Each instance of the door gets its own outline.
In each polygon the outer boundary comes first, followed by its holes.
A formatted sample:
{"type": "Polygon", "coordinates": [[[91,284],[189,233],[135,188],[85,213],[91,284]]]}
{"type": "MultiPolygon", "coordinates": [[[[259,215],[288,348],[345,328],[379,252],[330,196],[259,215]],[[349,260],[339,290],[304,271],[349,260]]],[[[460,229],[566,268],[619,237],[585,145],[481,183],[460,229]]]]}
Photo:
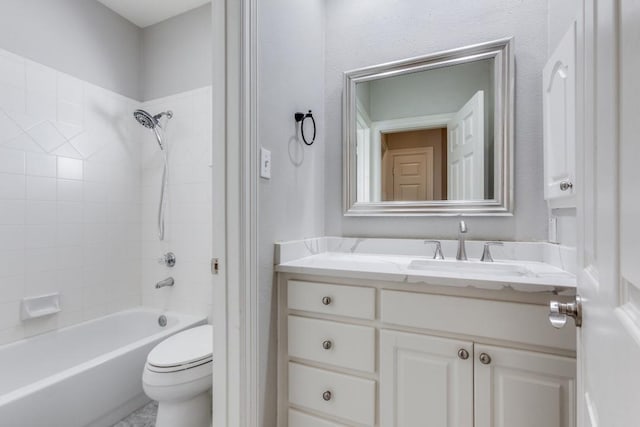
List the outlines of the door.
{"type": "Polygon", "coordinates": [[[388,153],[392,156],[393,186],[393,198],[390,200],[401,201],[433,200],[434,187],[433,184],[433,174],[434,168],[433,147],[416,150],[397,150],[398,152],[391,151],[388,153]]]}
{"type": "Polygon", "coordinates": [[[381,330],[380,335],[380,403],[380,427],[414,427],[418,426],[441,427],[473,427],[473,344],[468,342],[400,332],[381,330]]]}
{"type": "Polygon", "coordinates": [[[455,115],[453,119],[447,124],[448,138],[448,200],[485,200],[484,186],[484,91],[478,91],[455,115]]]}
{"type": "Polygon", "coordinates": [[[640,59],[638,43],[640,39],[640,2],[635,0],[603,1],[585,0],[582,5],[578,29],[578,112],[577,141],[582,145],[577,160],[581,185],[578,191],[578,288],[583,300],[583,321],[578,333],[578,414],[580,427],[626,427],[640,425],[640,283],[639,243],[640,239],[639,208],[640,160],[640,125],[638,100],[640,96],[640,59]]]}
{"type": "MultiPolygon", "coordinates": [[[[575,51],[576,47],[575,24],[571,27],[549,59],[543,71],[544,158],[545,200],[552,200],[569,198],[574,195],[575,169],[575,64],[575,51]]],[[[566,203],[562,205],[551,205],[555,207],[575,207],[575,203],[566,203]]]]}
{"type": "Polygon", "coordinates": [[[527,351],[475,344],[474,371],[475,427],[576,427],[575,413],[576,409],[575,388],[576,364],[574,359],[527,351]]]}

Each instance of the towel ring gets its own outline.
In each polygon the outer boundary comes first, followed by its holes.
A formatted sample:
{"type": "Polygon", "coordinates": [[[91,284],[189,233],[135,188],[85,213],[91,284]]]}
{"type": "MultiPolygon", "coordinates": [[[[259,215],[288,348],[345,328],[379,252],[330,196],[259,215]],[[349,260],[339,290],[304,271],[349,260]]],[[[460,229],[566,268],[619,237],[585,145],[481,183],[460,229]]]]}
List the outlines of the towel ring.
{"type": "Polygon", "coordinates": [[[303,141],[306,145],[310,146],[315,142],[316,136],[316,123],[311,110],[309,110],[307,114],[299,112],[294,114],[294,117],[297,123],[300,123],[300,128],[303,141]],[[304,131],[304,121],[307,119],[311,119],[313,126],[313,136],[310,142],[307,140],[304,131]]]}

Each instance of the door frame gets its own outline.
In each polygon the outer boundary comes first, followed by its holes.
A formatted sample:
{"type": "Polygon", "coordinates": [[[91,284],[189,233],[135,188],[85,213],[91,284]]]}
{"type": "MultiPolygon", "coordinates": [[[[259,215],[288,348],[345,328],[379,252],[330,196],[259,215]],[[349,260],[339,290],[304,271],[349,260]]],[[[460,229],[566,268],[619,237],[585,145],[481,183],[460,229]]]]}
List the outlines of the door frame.
{"type": "Polygon", "coordinates": [[[213,340],[215,357],[212,394],[214,426],[259,427],[257,306],[258,242],[258,196],[257,99],[257,0],[212,0],[213,32],[213,131],[212,150],[214,206],[225,206],[213,213],[213,256],[219,259],[219,272],[213,275],[213,340]]]}

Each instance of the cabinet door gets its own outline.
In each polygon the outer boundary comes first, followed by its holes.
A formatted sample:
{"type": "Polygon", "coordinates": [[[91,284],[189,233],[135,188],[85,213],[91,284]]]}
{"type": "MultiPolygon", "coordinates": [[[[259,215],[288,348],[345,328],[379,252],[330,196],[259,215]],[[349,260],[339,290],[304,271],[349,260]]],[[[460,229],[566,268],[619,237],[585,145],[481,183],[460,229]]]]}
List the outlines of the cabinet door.
{"type": "Polygon", "coordinates": [[[544,172],[545,186],[544,195],[552,207],[575,207],[574,193],[575,189],[575,113],[576,109],[575,92],[575,52],[576,48],[575,27],[573,24],[551,56],[543,71],[544,172]]]}
{"type": "Polygon", "coordinates": [[[475,427],[574,427],[576,423],[575,418],[576,368],[575,359],[525,351],[475,344],[474,370],[475,427]]]}
{"type": "Polygon", "coordinates": [[[473,344],[469,342],[439,338],[430,336],[382,330],[380,336],[380,427],[473,427],[473,344]],[[461,350],[469,356],[457,355],[461,350]]]}

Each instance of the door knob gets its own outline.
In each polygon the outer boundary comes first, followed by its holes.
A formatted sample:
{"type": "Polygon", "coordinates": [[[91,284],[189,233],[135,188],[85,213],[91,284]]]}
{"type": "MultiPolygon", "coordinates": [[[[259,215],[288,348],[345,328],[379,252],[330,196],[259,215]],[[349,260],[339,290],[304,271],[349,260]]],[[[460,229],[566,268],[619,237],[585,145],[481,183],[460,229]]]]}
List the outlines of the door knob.
{"type": "Polygon", "coordinates": [[[490,364],[492,360],[490,356],[486,353],[481,353],[479,357],[479,359],[481,363],[486,365],[490,364]]]}
{"type": "Polygon", "coordinates": [[[560,190],[562,191],[566,191],[573,188],[573,183],[569,181],[562,181],[560,184],[560,190]]]}
{"type": "Polygon", "coordinates": [[[553,327],[560,329],[560,328],[564,327],[567,321],[567,317],[573,318],[577,327],[582,326],[582,305],[580,296],[576,296],[576,300],[574,302],[566,303],[561,303],[557,301],[550,301],[549,306],[550,311],[549,320],[553,327]]]}

